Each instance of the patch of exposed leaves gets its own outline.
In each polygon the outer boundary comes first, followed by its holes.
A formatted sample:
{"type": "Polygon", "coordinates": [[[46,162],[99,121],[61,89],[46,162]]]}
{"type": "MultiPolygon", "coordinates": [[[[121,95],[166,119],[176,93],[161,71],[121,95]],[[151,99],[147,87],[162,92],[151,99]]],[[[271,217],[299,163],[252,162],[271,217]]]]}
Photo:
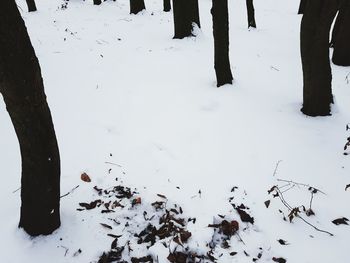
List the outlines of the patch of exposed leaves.
{"type": "MultiPolygon", "coordinates": [[[[189,242],[193,236],[187,225],[196,223],[196,218],[190,217],[185,217],[181,206],[174,204],[170,206],[167,197],[163,194],[157,194],[157,200],[150,204],[144,202],[135,190],[121,185],[117,185],[106,189],[99,188],[97,185],[93,187],[99,198],[91,202],[83,202],[79,203],[78,211],[97,209],[104,215],[105,220],[110,220],[107,222],[101,222],[100,226],[110,233],[106,235],[113,238],[109,250],[105,251],[98,259],[98,263],[124,263],[129,262],[133,263],[154,262],[160,262],[157,256],[148,252],[151,247],[157,244],[160,244],[170,251],[166,259],[172,263],[204,263],[217,262],[219,258],[223,256],[223,252],[232,257],[239,253],[236,248],[234,252],[231,249],[232,238],[245,245],[239,234],[240,231],[244,231],[249,228],[249,224],[254,224],[254,217],[252,217],[249,207],[243,204],[238,205],[232,202],[234,198],[230,198],[229,201],[233,208],[233,215],[220,215],[208,227],[213,229],[213,233],[211,241],[207,243],[207,251],[198,252],[197,248],[193,248],[193,242],[189,242]],[[241,229],[239,225],[247,222],[245,228],[241,229]]],[[[251,258],[253,262],[259,261],[263,254],[263,249],[259,247],[257,254],[242,250],[241,254],[251,258]],[[248,254],[255,254],[255,257],[248,254]]],[[[233,187],[231,191],[237,193],[238,187],[233,187]]]]}

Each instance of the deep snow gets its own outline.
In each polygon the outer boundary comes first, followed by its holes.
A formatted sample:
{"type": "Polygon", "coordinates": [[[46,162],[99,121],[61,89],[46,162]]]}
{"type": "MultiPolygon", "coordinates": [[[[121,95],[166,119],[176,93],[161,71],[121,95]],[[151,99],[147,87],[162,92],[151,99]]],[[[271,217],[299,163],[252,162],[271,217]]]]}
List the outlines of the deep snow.
{"type": "MultiPolygon", "coordinates": [[[[111,243],[105,236],[106,230],[97,225],[101,221],[98,213],[80,213],[76,211],[79,202],[93,200],[93,185],[106,186],[117,183],[113,179],[118,176],[126,185],[137,188],[143,198],[153,202],[157,193],[165,194],[172,201],[181,204],[187,214],[198,219],[192,230],[198,240],[203,243],[211,237],[212,229],[206,228],[217,214],[228,214],[232,207],[227,202],[232,186],[238,186],[248,193],[245,200],[256,220],[256,224],[249,233],[243,235],[248,250],[261,246],[269,249],[271,256],[282,256],[290,262],[307,263],[348,262],[349,226],[334,226],[331,220],[344,216],[350,218],[349,199],[350,191],[343,191],[349,182],[349,156],[343,156],[343,147],[348,136],[345,127],[350,120],[350,85],[346,79],[350,69],[333,66],[333,90],[336,102],[331,117],[309,118],[300,113],[302,97],[302,75],[299,48],[299,34],[300,18],[297,14],[299,1],[255,0],[257,30],[247,31],[245,1],[230,1],[230,57],[235,84],[216,89],[213,65],[213,43],[211,27],[210,0],[200,0],[200,13],[202,28],[197,37],[181,40],[172,40],[173,28],[172,13],[162,13],[162,1],[145,0],[147,11],[137,15],[129,15],[129,0],[106,1],[100,6],[93,6],[91,1],[70,0],[67,9],[61,9],[62,0],[36,1],[39,12],[27,13],[25,1],[19,0],[19,5],[41,65],[46,92],[53,117],[60,148],[62,165],[61,186],[63,194],[79,184],[79,188],[61,201],[62,227],[51,236],[32,239],[17,227],[20,203],[20,191],[13,193],[20,185],[20,155],[17,140],[4,104],[0,100],[0,173],[2,177],[0,188],[1,211],[0,224],[0,261],[5,262],[93,262],[111,243]],[[313,204],[316,217],[310,219],[314,224],[335,234],[334,238],[316,231],[299,220],[291,224],[282,220],[278,209],[285,209],[275,198],[267,210],[263,202],[269,198],[267,191],[278,178],[306,183],[323,190],[328,195],[316,195],[313,204]],[[89,184],[80,181],[81,172],[88,172],[93,182],[89,184]],[[291,244],[283,247],[277,242],[280,237],[291,244]],[[78,257],[71,256],[80,247],[83,252],[78,257]],[[275,177],[272,172],[281,159],[275,177]],[[61,245],[70,249],[67,256],[61,245]],[[122,167],[105,163],[117,163],[122,167]]],[[[293,205],[308,204],[309,198],[302,187],[290,190],[286,195],[293,205]]],[[[249,262],[245,255],[238,255],[229,262],[249,262]]]]}

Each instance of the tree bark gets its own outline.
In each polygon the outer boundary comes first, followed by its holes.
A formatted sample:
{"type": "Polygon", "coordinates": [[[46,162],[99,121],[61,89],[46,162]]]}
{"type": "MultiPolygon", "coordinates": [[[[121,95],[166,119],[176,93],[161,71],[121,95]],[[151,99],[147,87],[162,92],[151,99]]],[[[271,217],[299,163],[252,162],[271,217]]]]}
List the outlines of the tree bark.
{"type": "Polygon", "coordinates": [[[256,28],[255,15],[254,7],[253,2],[253,0],[246,0],[247,11],[248,21],[248,28],[252,27],[256,28]]]}
{"type": "Polygon", "coordinates": [[[311,116],[323,116],[330,115],[330,105],[333,101],[331,85],[332,78],[329,57],[329,38],[330,28],[338,8],[337,0],[308,0],[308,2],[301,23],[301,54],[303,73],[303,106],[301,110],[304,114],[311,116]]]}
{"type": "Polygon", "coordinates": [[[214,66],[216,74],[217,82],[217,87],[227,84],[232,84],[233,79],[230,66],[229,55],[229,30],[228,9],[228,5],[227,0],[212,0],[212,7],[211,11],[213,20],[214,49],[214,66]]]}
{"type": "Polygon", "coordinates": [[[28,8],[28,12],[38,11],[37,10],[36,5],[34,0],[26,0],[28,8]]]}
{"type": "Polygon", "coordinates": [[[174,38],[177,39],[181,39],[185,37],[193,36],[192,32],[194,23],[200,27],[198,0],[173,0],[174,27],[175,31],[174,38]]]}
{"type": "Polygon", "coordinates": [[[60,160],[57,142],[50,112],[46,99],[39,63],[29,38],[24,22],[21,17],[14,0],[0,0],[0,90],[2,94],[9,114],[19,141],[22,161],[21,196],[21,210],[19,226],[23,228],[30,235],[50,234],[60,226],[60,213],[59,209],[60,193],[60,160]]]}
{"type": "Polygon", "coordinates": [[[332,58],[332,62],[337,65],[342,66],[350,66],[350,1],[348,0],[343,1],[339,11],[338,15],[333,31],[333,45],[334,49],[332,58]]]}
{"type": "Polygon", "coordinates": [[[341,0],[339,7],[338,14],[336,17],[333,28],[332,33],[330,44],[330,47],[333,47],[334,45],[335,40],[339,31],[340,25],[341,27],[342,22],[345,17],[345,8],[342,7],[345,5],[348,0],[343,0],[342,2],[341,0]]]}
{"type": "Polygon", "coordinates": [[[94,5],[101,5],[102,1],[100,0],[93,0],[94,5]]]}
{"type": "Polygon", "coordinates": [[[130,0],[130,14],[137,14],[143,10],[147,9],[145,7],[145,5],[144,0],[130,0]]]}
{"type": "Polygon", "coordinates": [[[307,2],[307,0],[301,0],[300,3],[298,11],[298,14],[304,14],[304,12],[307,2]]]}
{"type": "Polygon", "coordinates": [[[164,6],[163,10],[164,12],[168,12],[171,11],[171,0],[163,0],[163,8],[164,6]]]}

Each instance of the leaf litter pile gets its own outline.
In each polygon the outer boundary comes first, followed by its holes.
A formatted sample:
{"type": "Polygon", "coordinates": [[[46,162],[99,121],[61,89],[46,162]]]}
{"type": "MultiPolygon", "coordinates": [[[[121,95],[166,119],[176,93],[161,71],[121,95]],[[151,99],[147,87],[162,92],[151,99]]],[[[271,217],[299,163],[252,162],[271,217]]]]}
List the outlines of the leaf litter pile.
{"type": "MultiPolygon", "coordinates": [[[[228,215],[218,215],[213,217],[213,221],[208,224],[206,228],[212,230],[211,239],[206,240],[200,239],[196,240],[196,236],[190,230],[198,219],[186,216],[181,206],[170,202],[164,194],[158,194],[153,203],[144,201],[137,191],[122,185],[118,185],[105,189],[94,186],[93,190],[99,198],[89,202],[81,202],[76,210],[86,213],[94,209],[98,209],[102,215],[100,226],[108,232],[106,237],[111,239],[110,247],[97,259],[98,263],[131,263],[154,262],[190,263],[229,262],[241,255],[251,262],[266,261],[287,262],[284,258],[271,256],[270,248],[257,247],[252,249],[252,245],[248,247],[240,235],[251,235],[256,232],[254,228],[254,219],[246,205],[234,203],[234,195],[228,200],[232,208],[228,215]]],[[[234,187],[231,192],[237,193],[238,188],[234,187]]]]}

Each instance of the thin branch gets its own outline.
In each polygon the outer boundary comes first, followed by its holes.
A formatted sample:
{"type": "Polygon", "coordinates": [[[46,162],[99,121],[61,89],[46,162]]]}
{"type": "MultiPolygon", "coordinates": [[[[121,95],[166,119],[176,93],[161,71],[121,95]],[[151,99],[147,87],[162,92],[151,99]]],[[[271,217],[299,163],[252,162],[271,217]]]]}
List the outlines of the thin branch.
{"type": "Polygon", "coordinates": [[[326,193],[317,188],[314,187],[307,184],[295,182],[290,180],[278,179],[277,180],[277,181],[282,182],[290,183],[296,185],[306,187],[311,187],[321,193],[325,195],[326,195],[326,193]]]}
{"type": "Polygon", "coordinates": [[[273,178],[277,173],[277,172],[279,165],[282,161],[283,160],[279,160],[276,164],[273,174],[273,178]]]}
{"type": "Polygon", "coordinates": [[[299,218],[307,224],[312,227],[316,230],[320,232],[326,233],[330,235],[330,236],[334,236],[335,235],[329,232],[318,228],[312,224],[310,223],[302,217],[299,215],[296,216],[299,218]]]}
{"type": "Polygon", "coordinates": [[[122,165],[115,163],[111,162],[107,162],[106,160],[105,164],[109,164],[114,165],[120,167],[122,167],[122,165]]]}
{"type": "Polygon", "coordinates": [[[311,211],[313,199],[314,195],[315,194],[311,192],[311,197],[309,206],[310,206],[309,208],[311,211]]]}
{"type": "Polygon", "coordinates": [[[78,184],[77,186],[72,189],[67,193],[59,197],[62,198],[74,192],[79,186],[78,184]]]}
{"type": "Polygon", "coordinates": [[[19,188],[13,191],[12,193],[15,193],[21,189],[21,187],[19,187],[19,188]]]}
{"type": "MultiPolygon", "coordinates": [[[[293,209],[284,198],[283,194],[277,186],[275,189],[278,194],[278,196],[280,199],[283,205],[290,211],[294,210],[293,209]]],[[[314,228],[315,230],[320,232],[330,234],[328,235],[333,236],[335,235],[329,232],[318,228],[306,220],[298,214],[294,215],[299,218],[305,223],[314,228]]]]}

